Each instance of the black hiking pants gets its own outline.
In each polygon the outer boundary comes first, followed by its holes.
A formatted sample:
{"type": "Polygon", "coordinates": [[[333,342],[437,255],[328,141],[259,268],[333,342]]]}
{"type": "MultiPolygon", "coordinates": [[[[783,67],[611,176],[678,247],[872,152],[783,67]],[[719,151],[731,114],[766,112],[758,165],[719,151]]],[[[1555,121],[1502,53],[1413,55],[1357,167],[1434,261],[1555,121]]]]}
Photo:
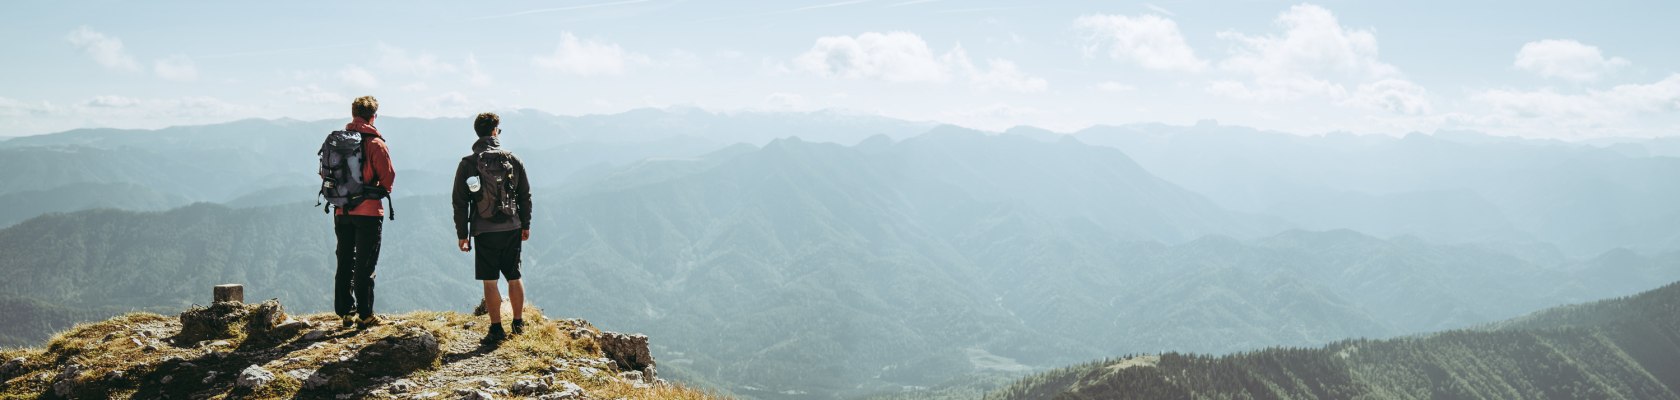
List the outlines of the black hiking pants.
{"type": "Polygon", "coordinates": [[[381,243],[382,217],[338,215],[334,217],[334,229],[337,240],[337,269],[335,277],[334,302],[335,311],[339,316],[349,315],[354,311],[361,319],[373,315],[375,270],[379,255],[381,243]]]}

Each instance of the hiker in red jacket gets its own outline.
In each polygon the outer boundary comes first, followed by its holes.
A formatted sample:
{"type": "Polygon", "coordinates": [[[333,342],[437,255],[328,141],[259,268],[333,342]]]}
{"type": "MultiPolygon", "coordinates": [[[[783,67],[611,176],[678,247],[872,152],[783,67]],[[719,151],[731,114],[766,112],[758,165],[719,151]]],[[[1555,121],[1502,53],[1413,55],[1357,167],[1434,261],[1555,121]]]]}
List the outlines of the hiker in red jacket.
{"type": "MultiPolygon", "coordinates": [[[[382,218],[386,213],[381,201],[375,199],[371,201],[363,201],[349,209],[338,208],[334,216],[334,228],[337,241],[337,271],[335,277],[335,311],[341,318],[345,328],[355,327],[361,329],[380,324],[374,313],[374,277],[381,244],[382,218]]],[[[367,161],[362,165],[361,175],[366,185],[377,186],[388,194],[393,187],[395,173],[385,141],[373,123],[377,115],[378,103],[373,96],[363,96],[354,100],[351,108],[353,120],[347,124],[345,130],[363,133],[363,152],[367,161]]]]}

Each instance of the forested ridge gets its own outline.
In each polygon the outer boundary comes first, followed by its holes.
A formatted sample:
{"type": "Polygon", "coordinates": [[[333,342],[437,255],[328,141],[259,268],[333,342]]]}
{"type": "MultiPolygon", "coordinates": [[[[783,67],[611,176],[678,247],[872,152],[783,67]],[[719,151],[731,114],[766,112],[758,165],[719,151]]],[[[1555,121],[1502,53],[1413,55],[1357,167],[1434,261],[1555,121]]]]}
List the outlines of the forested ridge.
{"type": "Polygon", "coordinates": [[[1171,353],[1129,356],[1086,363],[1031,376],[987,395],[986,399],[1104,399],[1127,398],[1174,399],[1339,399],[1362,398],[1440,399],[1590,398],[1597,399],[1680,399],[1680,299],[1680,282],[1634,296],[1557,308],[1476,329],[1457,330],[1388,340],[1346,340],[1318,348],[1274,348],[1223,356],[1171,353]]]}

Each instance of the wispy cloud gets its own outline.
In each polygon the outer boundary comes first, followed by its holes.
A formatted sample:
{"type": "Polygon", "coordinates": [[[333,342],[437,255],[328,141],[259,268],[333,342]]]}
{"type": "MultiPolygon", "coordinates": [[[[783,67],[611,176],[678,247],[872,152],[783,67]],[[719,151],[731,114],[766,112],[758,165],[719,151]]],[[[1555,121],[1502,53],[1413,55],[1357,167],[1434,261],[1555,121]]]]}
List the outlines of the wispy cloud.
{"type": "Polygon", "coordinates": [[[252,56],[270,55],[297,52],[303,52],[353,47],[367,46],[375,42],[359,42],[355,43],[346,43],[318,46],[286,48],[237,52],[218,54],[195,56],[191,58],[202,60],[207,59],[219,59],[252,56]]]}
{"type": "Polygon", "coordinates": [[[505,14],[477,17],[470,20],[480,20],[504,18],[536,14],[596,8],[625,5],[650,2],[652,0],[624,0],[612,2],[587,4],[549,8],[536,9],[528,10],[505,14]]]}
{"type": "Polygon", "coordinates": [[[1086,15],[1074,20],[1074,26],[1084,37],[1084,51],[1087,56],[1091,56],[1106,48],[1109,58],[1131,62],[1148,69],[1167,71],[1182,71],[1193,72],[1202,70],[1207,64],[1187,44],[1184,37],[1173,20],[1152,14],[1146,14],[1137,16],[1115,15],[1086,15]]]}
{"type": "Polygon", "coordinates": [[[67,34],[66,38],[72,45],[82,50],[96,62],[105,68],[119,70],[136,71],[140,69],[140,65],[125,49],[121,40],[93,30],[85,25],[67,34]]]}
{"type": "Polygon", "coordinates": [[[1580,82],[1597,80],[1600,76],[1630,64],[1628,60],[1618,57],[1605,58],[1598,47],[1584,44],[1574,40],[1561,40],[1550,39],[1525,43],[1516,56],[1513,66],[1549,78],[1560,78],[1580,82]]]}
{"type": "Polygon", "coordinates": [[[788,10],[785,12],[795,12],[826,8],[838,7],[863,3],[870,1],[871,0],[849,0],[838,2],[814,5],[796,8],[794,9],[788,10]]]}
{"type": "Polygon", "coordinates": [[[192,81],[197,79],[198,73],[195,63],[189,58],[179,55],[168,57],[154,61],[154,72],[160,77],[168,80],[177,81],[192,81]]]}
{"type": "Polygon", "coordinates": [[[1144,3],[1143,6],[1153,11],[1167,15],[1167,16],[1176,17],[1175,13],[1163,7],[1150,3],[1144,3]]]}
{"type": "Polygon", "coordinates": [[[379,83],[378,79],[369,71],[357,65],[349,65],[338,71],[338,76],[344,83],[363,88],[376,88],[379,83]]]}
{"type": "Polygon", "coordinates": [[[889,7],[896,7],[928,3],[937,2],[943,0],[911,0],[889,5],[889,7]]]}
{"type": "Polygon", "coordinates": [[[764,12],[703,19],[695,22],[713,22],[730,19],[760,17],[775,15],[795,13],[813,10],[839,7],[865,3],[873,0],[848,0],[844,1],[811,5],[788,9],[783,9],[764,12]]]}
{"type": "Polygon", "coordinates": [[[1026,74],[1012,61],[1003,59],[989,59],[985,68],[977,66],[960,45],[938,57],[918,34],[906,32],[867,32],[856,36],[835,36],[819,38],[810,50],[792,60],[794,68],[828,78],[857,79],[874,79],[888,82],[909,83],[913,82],[934,83],[947,82],[955,78],[968,80],[972,87],[979,90],[1000,90],[1026,93],[1044,91],[1048,85],[1044,79],[1026,74]]]}
{"type": "Polygon", "coordinates": [[[1038,6],[999,6],[997,7],[990,7],[968,8],[940,10],[939,12],[942,13],[954,14],[961,13],[978,13],[1004,11],[1008,11],[1039,8],[1038,6]]]}
{"type": "Polygon", "coordinates": [[[555,51],[549,55],[539,55],[532,58],[532,64],[539,67],[556,70],[564,73],[583,76],[600,75],[622,75],[629,64],[646,64],[651,61],[647,56],[622,49],[619,44],[588,39],[581,39],[569,32],[562,32],[561,40],[555,51]]]}

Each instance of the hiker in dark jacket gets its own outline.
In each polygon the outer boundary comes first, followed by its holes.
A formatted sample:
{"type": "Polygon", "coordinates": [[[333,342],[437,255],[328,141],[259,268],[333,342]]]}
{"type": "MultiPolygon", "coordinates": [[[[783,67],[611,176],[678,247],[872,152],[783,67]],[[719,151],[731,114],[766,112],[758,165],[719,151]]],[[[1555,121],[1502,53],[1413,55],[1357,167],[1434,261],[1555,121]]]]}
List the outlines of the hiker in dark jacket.
{"type": "Polygon", "coordinates": [[[530,186],[523,163],[515,156],[499,147],[499,117],[493,113],[482,113],[474,120],[474,129],[479,139],[472,146],[473,154],[462,158],[455,174],[452,203],[459,250],[472,251],[476,241],[475,266],[475,279],[483,281],[484,297],[483,306],[491,319],[485,341],[496,342],[507,337],[501,326],[501,297],[497,286],[498,274],[507,280],[512,312],[511,334],[521,334],[524,327],[522,316],[524,293],[520,271],[522,242],[529,239],[531,218],[530,186]]]}
{"type": "MultiPolygon", "coordinates": [[[[385,211],[381,200],[363,201],[351,209],[337,209],[334,218],[334,228],[337,241],[337,267],[334,290],[334,306],[336,314],[340,316],[346,329],[353,325],[361,329],[380,323],[374,314],[374,278],[381,245],[382,221],[385,211]]],[[[353,120],[345,126],[345,130],[363,133],[363,152],[366,159],[361,174],[366,184],[380,187],[388,194],[393,188],[395,173],[385,141],[373,123],[377,115],[378,103],[373,96],[364,96],[353,100],[352,107],[353,120]]]]}

